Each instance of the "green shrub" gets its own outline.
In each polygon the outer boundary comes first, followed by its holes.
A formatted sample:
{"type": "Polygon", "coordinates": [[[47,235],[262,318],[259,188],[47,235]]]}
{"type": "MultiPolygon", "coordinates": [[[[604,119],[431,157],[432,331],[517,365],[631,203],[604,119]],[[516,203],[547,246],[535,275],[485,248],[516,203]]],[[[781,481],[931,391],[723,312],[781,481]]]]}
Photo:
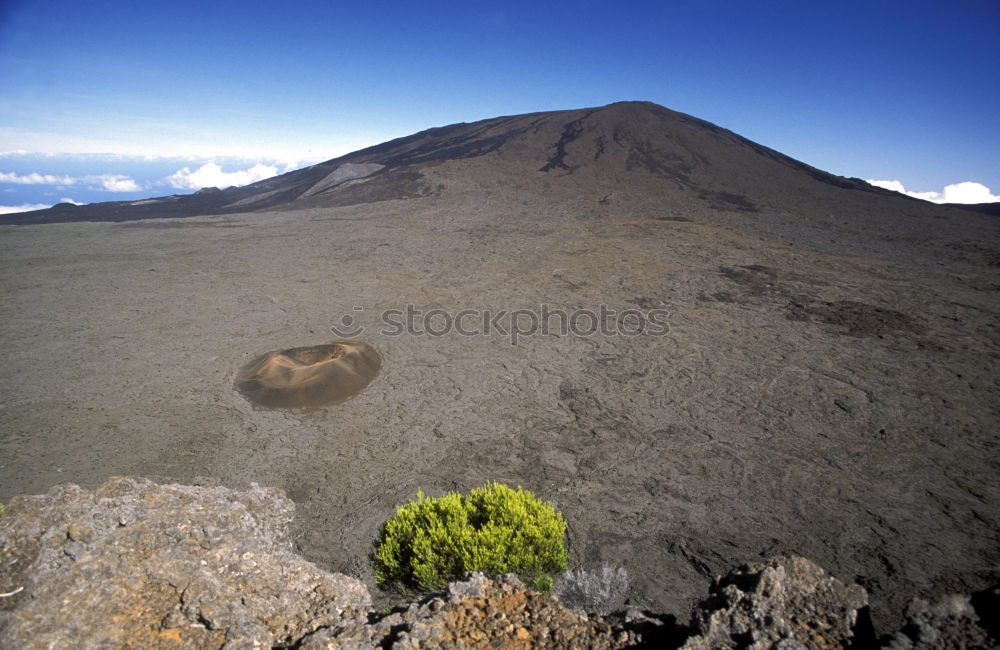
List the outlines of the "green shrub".
{"type": "Polygon", "coordinates": [[[370,557],[379,586],[394,584],[419,590],[430,590],[444,587],[448,581],[461,578],[469,571],[480,571],[490,575],[516,574],[540,591],[551,591],[552,575],[566,570],[568,558],[563,541],[568,525],[550,503],[540,501],[530,492],[518,487],[516,491],[503,484],[491,482],[463,496],[453,492],[438,498],[429,498],[418,490],[417,500],[397,508],[395,516],[385,522],[370,557]]]}

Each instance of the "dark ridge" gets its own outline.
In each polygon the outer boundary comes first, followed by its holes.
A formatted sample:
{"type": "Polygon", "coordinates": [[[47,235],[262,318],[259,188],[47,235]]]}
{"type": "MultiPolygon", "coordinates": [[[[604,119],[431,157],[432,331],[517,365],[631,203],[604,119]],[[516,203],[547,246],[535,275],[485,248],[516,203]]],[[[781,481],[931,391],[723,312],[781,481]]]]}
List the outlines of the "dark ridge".
{"type": "Polygon", "coordinates": [[[948,207],[971,211],[989,215],[1000,216],[1000,202],[994,202],[992,203],[966,204],[949,203],[943,204],[948,207]]]}
{"type": "MultiPolygon", "coordinates": [[[[882,188],[875,187],[858,178],[847,178],[839,176],[820,170],[770,148],[759,144],[729,130],[699,118],[681,113],[677,113],[678,118],[681,122],[698,126],[750,148],[756,153],[781,164],[806,173],[816,180],[844,189],[871,191],[878,193],[882,188]]],[[[653,111],[663,115],[668,109],[654,105],[653,111]]]]}
{"type": "Polygon", "coordinates": [[[492,136],[483,136],[487,131],[501,127],[520,118],[520,115],[486,120],[470,124],[464,123],[430,129],[358,151],[336,159],[337,163],[350,162],[377,161],[390,167],[480,156],[495,151],[506,142],[525,130],[514,128],[492,136]]]}
{"type": "Polygon", "coordinates": [[[85,221],[120,222],[144,219],[175,218],[192,216],[196,214],[211,214],[215,212],[219,202],[214,196],[207,198],[203,195],[174,195],[152,199],[147,203],[120,201],[74,206],[70,209],[61,204],[48,209],[29,212],[0,215],[0,225],[19,225],[44,224],[85,221]]]}
{"type": "Polygon", "coordinates": [[[807,174],[816,180],[843,189],[869,191],[874,192],[876,188],[860,179],[841,177],[815,168],[781,153],[735,134],[732,134],[743,144],[749,147],[759,155],[807,174]]]}
{"type": "Polygon", "coordinates": [[[761,209],[745,196],[735,194],[727,192],[700,191],[699,197],[709,202],[711,207],[723,210],[734,210],[746,212],[759,212],[761,209]]]}
{"type": "Polygon", "coordinates": [[[678,154],[671,152],[659,152],[653,149],[648,143],[643,142],[632,143],[626,164],[626,170],[644,169],[662,177],[678,181],[686,185],[691,185],[689,174],[693,171],[693,167],[689,164],[678,154]]]}
{"type": "Polygon", "coordinates": [[[567,154],[566,147],[569,143],[577,139],[583,132],[582,122],[595,111],[591,110],[581,117],[566,124],[559,140],[555,145],[556,152],[539,171],[543,172],[547,172],[556,168],[560,168],[571,173],[572,169],[565,162],[565,158],[567,154]]]}
{"type": "Polygon", "coordinates": [[[594,139],[595,148],[595,152],[593,160],[596,162],[605,152],[605,136],[602,135],[594,139]]]}

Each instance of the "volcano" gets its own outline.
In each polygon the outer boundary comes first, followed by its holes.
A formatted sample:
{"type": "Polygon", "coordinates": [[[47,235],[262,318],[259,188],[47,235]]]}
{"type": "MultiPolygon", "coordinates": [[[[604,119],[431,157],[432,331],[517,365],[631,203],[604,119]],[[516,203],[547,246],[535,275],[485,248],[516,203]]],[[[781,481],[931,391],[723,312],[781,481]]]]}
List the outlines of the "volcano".
{"type": "Polygon", "coordinates": [[[1000,580],[1000,457],[996,433],[1000,426],[1000,223],[995,214],[927,203],[811,167],[715,125],[650,103],[628,102],[597,108],[519,115],[432,129],[243,187],[128,202],[70,206],[0,217],[0,337],[7,368],[0,380],[0,500],[67,482],[95,487],[112,475],[146,476],[162,482],[280,486],[296,503],[296,545],[311,561],[373,582],[365,557],[384,520],[417,493],[465,492],[491,479],[529,489],[564,513],[573,568],[624,567],[630,576],[629,603],[659,612],[687,612],[709,578],[743,562],[784,554],[806,555],[842,580],[866,587],[876,630],[891,630],[911,597],[983,590],[1000,580]],[[280,380],[283,397],[316,373],[338,387],[283,408],[264,408],[237,388],[280,380]],[[379,352],[371,373],[342,391],[336,347],[357,340],[379,352]]]}
{"type": "Polygon", "coordinates": [[[511,116],[434,128],[242,187],[203,189],[193,194],[84,205],[60,204],[47,210],[0,216],[0,225],[89,221],[123,221],[276,211],[317,210],[392,201],[436,198],[439,202],[459,199],[520,205],[534,200],[591,214],[623,214],[654,219],[695,219],[814,246],[840,242],[836,250],[886,255],[885,244],[907,257],[939,254],[942,242],[958,259],[971,255],[980,261],[1000,263],[997,251],[983,251],[978,243],[994,231],[993,206],[940,206],[873,186],[857,178],[847,178],[824,172],[706,121],[647,102],[621,102],[602,107],[511,116]],[[945,240],[927,242],[928,231],[945,240]],[[970,210],[987,216],[969,216],[970,210]]]}

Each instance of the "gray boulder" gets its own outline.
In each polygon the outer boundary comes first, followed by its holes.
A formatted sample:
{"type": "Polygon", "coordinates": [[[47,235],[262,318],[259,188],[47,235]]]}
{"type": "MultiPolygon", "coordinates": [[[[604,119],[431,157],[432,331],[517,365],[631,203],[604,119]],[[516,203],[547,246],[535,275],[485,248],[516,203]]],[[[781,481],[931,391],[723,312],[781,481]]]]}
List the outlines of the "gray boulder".
{"type": "Polygon", "coordinates": [[[711,588],[711,595],[697,607],[692,618],[691,635],[683,647],[687,650],[780,648],[785,649],[841,649],[851,644],[859,609],[867,606],[867,593],[859,585],[845,585],[802,557],[789,557],[741,566],[722,578],[717,578],[711,588]]]}
{"type": "Polygon", "coordinates": [[[114,647],[197,647],[246,648],[291,645],[319,627],[339,625],[365,614],[371,605],[367,587],[352,578],[325,572],[293,553],[287,534],[295,506],[277,490],[252,486],[246,490],[155,484],[145,479],[115,478],[91,492],[72,485],[56,486],[47,495],[14,497],[0,521],[0,606],[0,646],[12,648],[114,647]]]}
{"type": "Polygon", "coordinates": [[[961,595],[945,596],[932,605],[923,599],[914,599],[907,608],[906,616],[907,622],[901,630],[892,636],[887,646],[888,650],[931,650],[941,648],[968,649],[998,648],[998,639],[992,638],[987,629],[987,624],[1000,625],[1000,588],[990,591],[977,594],[978,598],[961,595]],[[974,606],[973,599],[979,600],[979,608],[974,606]]]}

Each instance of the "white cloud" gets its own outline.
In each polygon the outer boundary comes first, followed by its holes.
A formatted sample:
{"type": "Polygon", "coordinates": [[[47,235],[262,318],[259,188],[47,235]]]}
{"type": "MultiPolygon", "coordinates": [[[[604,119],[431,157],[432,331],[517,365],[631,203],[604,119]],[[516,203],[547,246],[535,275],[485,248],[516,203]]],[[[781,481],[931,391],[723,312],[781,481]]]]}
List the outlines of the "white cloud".
{"type": "MultiPolygon", "coordinates": [[[[50,203],[26,203],[18,206],[0,206],[0,214],[7,214],[47,209],[54,206],[50,203]]],[[[75,205],[83,205],[85,204],[68,197],[64,197],[59,199],[59,203],[67,203],[75,205]]]]}
{"type": "Polygon", "coordinates": [[[892,180],[878,180],[868,179],[866,182],[872,185],[885,189],[902,193],[906,193],[905,187],[903,185],[900,181],[892,180]]]}
{"type": "Polygon", "coordinates": [[[944,187],[944,201],[950,203],[985,203],[1000,202],[1000,196],[993,195],[989,188],[979,183],[973,182],[964,182],[950,185],[944,187]]]}
{"type": "Polygon", "coordinates": [[[6,214],[24,212],[45,209],[52,206],[49,204],[23,204],[19,206],[0,206],[0,214],[6,214]]]}
{"type": "Polygon", "coordinates": [[[0,172],[0,182],[18,184],[35,184],[68,185],[73,184],[78,180],[68,176],[59,176],[48,174],[31,173],[25,175],[21,175],[12,172],[10,173],[0,172]]]}
{"type": "Polygon", "coordinates": [[[142,188],[136,181],[124,175],[118,174],[104,174],[104,175],[85,177],[88,182],[97,183],[105,190],[111,192],[131,192],[140,191],[142,188]]]}
{"type": "Polygon", "coordinates": [[[224,172],[220,166],[214,162],[208,162],[194,171],[185,167],[164,179],[172,187],[184,189],[200,189],[206,187],[218,187],[241,186],[277,175],[278,170],[275,166],[258,163],[250,168],[233,172],[224,172]]]}
{"type": "Polygon", "coordinates": [[[949,185],[941,191],[916,192],[907,190],[899,180],[866,180],[869,184],[886,189],[898,192],[917,198],[937,203],[960,203],[964,204],[1000,202],[1000,196],[993,195],[990,188],[980,183],[968,181],[949,185]]]}
{"type": "Polygon", "coordinates": [[[120,174],[109,174],[86,176],[81,178],[69,176],[60,176],[49,174],[42,174],[35,172],[23,175],[15,173],[0,172],[0,183],[8,183],[30,185],[42,184],[53,185],[74,185],[80,183],[87,183],[98,186],[105,191],[114,192],[132,192],[139,191],[143,188],[134,180],[127,176],[120,174]]]}

